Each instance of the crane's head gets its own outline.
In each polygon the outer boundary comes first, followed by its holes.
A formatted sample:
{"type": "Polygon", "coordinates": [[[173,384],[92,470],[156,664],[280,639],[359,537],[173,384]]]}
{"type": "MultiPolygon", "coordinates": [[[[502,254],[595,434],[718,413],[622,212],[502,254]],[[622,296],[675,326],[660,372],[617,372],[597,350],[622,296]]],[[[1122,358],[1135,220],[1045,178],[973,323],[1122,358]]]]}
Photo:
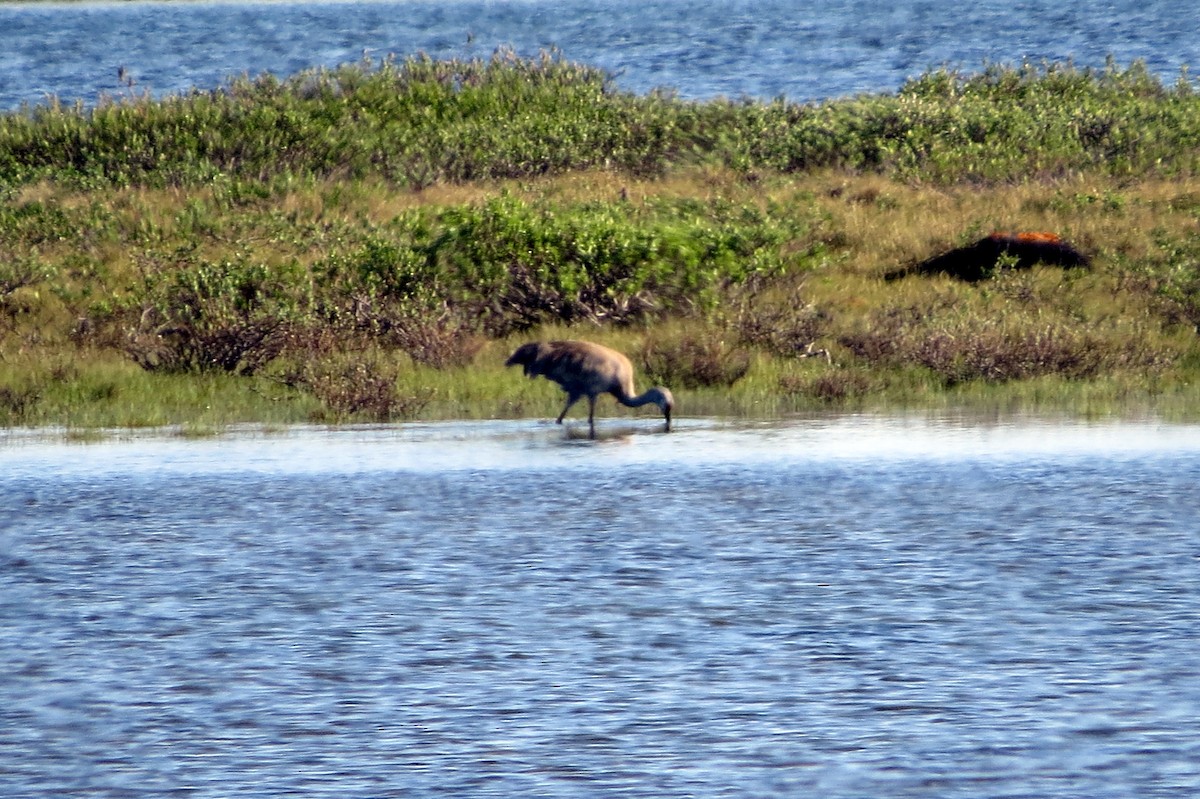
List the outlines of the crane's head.
{"type": "Polygon", "coordinates": [[[648,398],[656,404],[664,414],[666,424],[666,428],[669,432],[671,421],[671,414],[675,403],[671,392],[666,387],[654,387],[647,391],[648,398]]]}
{"type": "Polygon", "coordinates": [[[545,346],[539,342],[532,342],[523,345],[516,350],[505,362],[505,366],[522,365],[525,376],[530,376],[535,362],[541,357],[545,346]]]}

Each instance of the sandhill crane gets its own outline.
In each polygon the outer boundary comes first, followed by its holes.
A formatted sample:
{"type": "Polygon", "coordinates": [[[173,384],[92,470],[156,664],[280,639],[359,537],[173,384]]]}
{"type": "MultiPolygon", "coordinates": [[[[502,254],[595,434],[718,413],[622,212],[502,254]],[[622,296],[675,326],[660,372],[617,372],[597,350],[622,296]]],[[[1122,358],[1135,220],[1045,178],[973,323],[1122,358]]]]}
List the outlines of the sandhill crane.
{"type": "Polygon", "coordinates": [[[654,402],[662,411],[669,431],[674,400],[670,391],[662,387],[654,387],[639,395],[634,396],[633,368],[628,358],[615,350],[590,342],[569,340],[565,341],[535,342],[522,345],[506,361],[506,366],[522,365],[525,375],[531,378],[541,375],[558,384],[567,394],[567,402],[556,421],[560,424],[571,406],[585,395],[589,401],[589,422],[590,438],[595,438],[594,414],[597,395],[610,392],[622,405],[635,408],[654,402]]]}

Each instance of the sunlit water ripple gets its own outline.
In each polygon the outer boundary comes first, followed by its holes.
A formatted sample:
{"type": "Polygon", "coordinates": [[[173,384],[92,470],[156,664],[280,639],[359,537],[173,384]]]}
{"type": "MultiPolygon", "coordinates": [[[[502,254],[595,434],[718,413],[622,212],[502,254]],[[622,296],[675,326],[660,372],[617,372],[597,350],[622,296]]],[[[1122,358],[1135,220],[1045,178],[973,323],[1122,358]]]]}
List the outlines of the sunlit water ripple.
{"type": "Polygon", "coordinates": [[[1175,797],[1200,790],[1200,543],[1194,487],[1200,477],[1200,428],[1149,423],[1087,424],[838,417],[746,426],[686,419],[668,436],[643,418],[605,421],[594,444],[534,420],[241,434],[196,440],[154,434],[90,445],[10,431],[0,442],[0,789],[4,797],[315,796],[910,796],[1175,797]]]}
{"type": "Polygon", "coordinates": [[[160,2],[0,3],[0,109],[42,103],[50,96],[93,103],[103,94],[177,93],[218,87],[240,74],[289,75],[306,68],[422,52],[438,58],[487,57],[498,47],[511,48],[526,56],[555,49],[567,58],[607,69],[623,89],[640,92],[667,86],[687,98],[782,96],[797,101],[897,90],[906,79],[943,64],[975,72],[988,62],[1073,61],[1081,66],[1102,67],[1110,55],[1123,65],[1138,59],[1171,84],[1183,66],[1200,62],[1199,4],[1164,0],[1002,1],[899,0],[894,3],[767,0],[701,3],[690,0],[377,0],[365,2],[160,2]],[[118,78],[119,66],[136,82],[131,89],[118,78]]]}

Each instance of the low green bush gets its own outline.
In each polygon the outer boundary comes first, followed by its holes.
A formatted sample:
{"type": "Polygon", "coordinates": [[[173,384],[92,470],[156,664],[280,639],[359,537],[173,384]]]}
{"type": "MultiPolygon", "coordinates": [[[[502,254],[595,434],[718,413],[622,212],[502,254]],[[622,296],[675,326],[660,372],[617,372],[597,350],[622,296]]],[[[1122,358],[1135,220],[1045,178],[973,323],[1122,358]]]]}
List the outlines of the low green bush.
{"type": "Polygon", "coordinates": [[[489,59],[435,61],[426,57],[362,62],[280,78],[270,75],[235,80],[225,87],[156,99],[144,95],[112,99],[93,108],[52,102],[0,115],[0,183],[18,184],[45,177],[90,184],[203,185],[223,176],[267,186],[281,176],[377,177],[413,189],[440,183],[528,177],[607,167],[649,177],[690,163],[722,164],[744,172],[766,169],[789,172],[831,167],[880,172],[945,182],[1010,180],[1094,170],[1114,175],[1195,173],[1200,161],[1200,96],[1186,77],[1167,88],[1138,61],[1126,68],[1080,69],[1061,63],[990,66],[976,75],[937,69],[909,81],[896,92],[808,103],[715,100],[689,103],[663,91],[643,96],[617,90],[606,72],[549,54],[529,59],[500,51],[489,59]]]}
{"type": "Polygon", "coordinates": [[[641,208],[622,202],[542,206],[505,196],[477,205],[464,205],[406,214],[350,252],[321,265],[322,281],[342,294],[328,299],[345,313],[347,304],[369,309],[370,325],[392,327],[385,319],[421,310],[473,320],[478,332],[497,337],[547,323],[605,322],[622,323],[713,306],[722,287],[783,270],[781,248],[785,241],[804,234],[803,221],[777,217],[750,207],[704,206],[693,202],[657,203],[641,208]]]}

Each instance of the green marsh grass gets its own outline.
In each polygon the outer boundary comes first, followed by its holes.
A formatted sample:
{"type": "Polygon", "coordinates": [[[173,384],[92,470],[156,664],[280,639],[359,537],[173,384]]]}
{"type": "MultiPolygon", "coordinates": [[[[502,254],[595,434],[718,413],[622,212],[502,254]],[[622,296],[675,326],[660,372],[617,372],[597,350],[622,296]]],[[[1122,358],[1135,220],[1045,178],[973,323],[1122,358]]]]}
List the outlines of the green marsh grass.
{"type": "Polygon", "coordinates": [[[438,62],[422,57],[234,81],[220,90],[165,98],[123,97],[90,109],[49,103],[0,117],[0,425],[87,428],[175,426],[201,434],[243,421],[271,425],[450,418],[555,417],[563,400],[558,388],[501,366],[512,348],[529,338],[574,337],[598,340],[631,355],[641,385],[672,382],[682,414],[771,416],[832,408],[945,407],[1065,410],[1086,415],[1148,411],[1194,419],[1200,363],[1200,97],[1187,79],[1165,87],[1140,65],[1080,71],[1067,64],[993,66],[975,74],[933,70],[890,93],[807,104],[680,100],[667,92],[638,96],[616,90],[604,72],[550,55],[526,60],[501,52],[489,60],[438,62]],[[1092,257],[1092,269],[1006,269],[975,285],[940,276],[884,276],[995,230],[1055,231],[1092,257]]]}

